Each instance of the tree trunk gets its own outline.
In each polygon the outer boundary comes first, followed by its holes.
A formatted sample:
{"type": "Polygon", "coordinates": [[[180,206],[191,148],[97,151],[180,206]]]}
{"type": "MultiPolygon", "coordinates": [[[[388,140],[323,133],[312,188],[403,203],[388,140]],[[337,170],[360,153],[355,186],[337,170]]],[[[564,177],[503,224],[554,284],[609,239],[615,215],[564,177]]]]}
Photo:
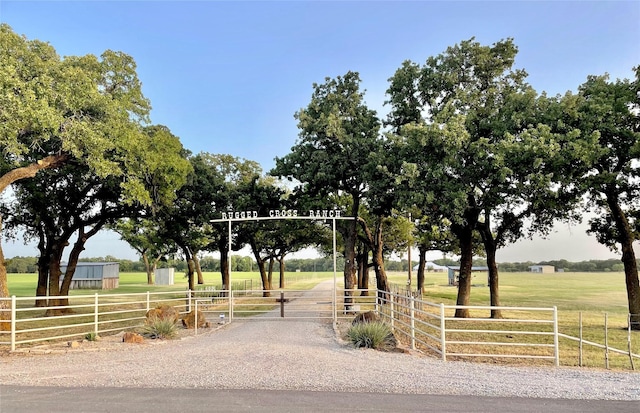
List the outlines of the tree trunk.
{"type": "MultiPolygon", "coordinates": [[[[479,229],[483,242],[486,255],[488,270],[488,281],[490,292],[490,305],[493,307],[500,307],[499,292],[499,276],[496,258],[496,252],[497,248],[496,243],[490,228],[490,217],[486,216],[485,218],[485,222],[479,225],[479,229]]],[[[503,318],[501,311],[497,309],[492,308],[491,313],[491,318],[495,319],[499,319],[503,318]]]]}
{"type": "Polygon", "coordinates": [[[61,270],[60,265],[61,259],[52,259],[49,263],[49,288],[48,286],[49,293],[48,308],[46,312],[46,316],[53,316],[62,314],[61,309],[57,308],[50,308],[53,307],[58,307],[62,305],[59,298],[60,294],[60,284],[61,270]]]}
{"type": "Polygon", "coordinates": [[[190,248],[186,245],[181,243],[177,243],[180,248],[183,252],[187,265],[187,269],[188,289],[191,291],[195,291],[194,272],[195,274],[195,265],[193,261],[193,256],[190,248]]]}
{"type": "Polygon", "coordinates": [[[421,298],[424,291],[426,259],[427,248],[419,245],[419,263],[417,273],[417,292],[421,298]]]}
{"type": "Polygon", "coordinates": [[[627,292],[628,304],[628,308],[630,316],[630,328],[634,330],[640,330],[640,284],[637,263],[633,246],[634,236],[629,224],[627,217],[614,196],[607,196],[607,201],[618,232],[622,251],[622,260],[625,271],[625,280],[627,292]]]}
{"type": "MultiPolygon", "coordinates": [[[[48,267],[49,252],[47,248],[46,238],[44,232],[39,232],[38,250],[40,254],[37,266],[38,278],[36,290],[36,297],[47,297],[47,287],[49,274],[48,273],[48,267]]],[[[48,304],[47,299],[40,299],[36,298],[35,307],[46,307],[48,304]]]]}
{"type": "Polygon", "coordinates": [[[267,288],[265,289],[271,290],[272,288],[273,266],[274,268],[274,258],[272,257],[269,258],[268,272],[267,281],[268,281],[267,288]]]}
{"type": "Polygon", "coordinates": [[[362,290],[360,294],[362,296],[368,296],[369,294],[368,287],[369,289],[369,269],[368,262],[369,250],[366,244],[362,243],[361,242],[362,248],[357,258],[358,266],[358,288],[362,290]]]}
{"type": "MultiPolygon", "coordinates": [[[[41,249],[40,256],[38,259],[38,278],[36,290],[36,297],[47,297],[47,287],[49,275],[49,267],[47,259],[48,254],[45,250],[44,254],[41,249]]],[[[48,304],[47,299],[41,299],[37,298],[35,304],[36,307],[46,307],[48,304]]]]}
{"type": "Polygon", "coordinates": [[[155,263],[152,269],[149,259],[147,254],[146,251],[141,254],[144,262],[147,275],[147,284],[149,285],[153,285],[154,283],[153,277],[154,275],[155,267],[155,263]]]}
{"type": "Polygon", "coordinates": [[[360,201],[357,194],[352,194],[352,198],[353,202],[351,211],[351,215],[354,219],[348,221],[348,228],[347,235],[345,238],[345,249],[344,256],[345,260],[344,277],[344,289],[345,287],[344,300],[345,312],[350,312],[353,301],[353,292],[348,290],[353,290],[357,284],[356,283],[356,256],[355,249],[357,237],[357,219],[360,201]]]}
{"type": "Polygon", "coordinates": [[[220,267],[222,282],[222,286],[223,290],[229,290],[230,286],[230,271],[229,254],[228,247],[221,247],[220,250],[220,267]]]}
{"type": "Polygon", "coordinates": [[[285,272],[285,265],[284,256],[283,256],[279,258],[279,269],[280,275],[279,286],[280,290],[285,288],[285,276],[284,278],[285,272]]]}
{"type": "Polygon", "coordinates": [[[345,241],[344,288],[345,288],[344,297],[345,311],[349,311],[353,302],[352,294],[355,286],[356,272],[356,256],[354,248],[355,246],[355,235],[351,228],[356,226],[351,222],[349,222],[349,233],[348,237],[345,241]]]}
{"type": "MultiPolygon", "coordinates": [[[[63,154],[58,154],[46,157],[34,163],[24,167],[16,168],[6,173],[0,177],[0,194],[2,194],[7,187],[18,180],[35,177],[36,173],[42,169],[53,168],[67,161],[69,155],[63,154]]],[[[6,265],[1,245],[0,246],[0,298],[9,298],[8,282],[6,269],[6,265]]],[[[3,300],[0,303],[0,309],[8,306],[7,301],[3,300]]],[[[0,216],[0,233],[2,226],[2,219],[0,216]]],[[[5,317],[5,312],[2,312],[0,318],[5,317]]]]}
{"type": "Polygon", "coordinates": [[[376,218],[376,224],[375,233],[372,234],[365,221],[359,217],[358,220],[367,240],[372,253],[372,260],[376,277],[376,283],[379,297],[384,303],[388,298],[388,293],[390,290],[384,266],[383,247],[384,247],[382,226],[383,218],[381,215],[376,218]]]}
{"type": "Polygon", "coordinates": [[[204,280],[200,264],[199,258],[197,257],[197,253],[194,253],[193,258],[197,275],[197,281],[198,285],[202,285],[204,284],[204,280]]]}
{"type": "MultiPolygon", "coordinates": [[[[470,297],[472,277],[473,243],[473,228],[468,225],[465,225],[457,231],[461,250],[461,258],[459,274],[458,292],[456,304],[460,306],[468,306],[470,301],[470,297]]],[[[469,310],[458,308],[455,313],[455,317],[462,318],[469,318],[469,310]]]]}
{"type": "MultiPolygon", "coordinates": [[[[0,331],[11,331],[11,313],[7,310],[11,310],[10,300],[0,300],[0,322],[0,331]]],[[[5,261],[3,251],[0,244],[0,298],[9,298],[8,282],[5,261]]],[[[0,219],[0,233],[1,231],[1,217],[0,219]]]]}
{"type": "Polygon", "coordinates": [[[194,277],[195,269],[195,264],[193,259],[194,258],[190,256],[187,260],[188,275],[188,282],[189,290],[194,291],[195,291],[195,275],[194,277]]]}
{"type": "MultiPolygon", "coordinates": [[[[78,263],[80,254],[81,254],[88,239],[98,233],[105,223],[101,222],[94,225],[89,231],[85,233],[83,225],[78,228],[78,237],[69,255],[69,257],[66,271],[64,275],[60,289],[59,295],[68,297],[72,280],[72,278],[78,263]]],[[[65,306],[69,306],[69,298],[63,298],[58,300],[58,305],[65,306]]],[[[73,312],[69,309],[61,309],[61,313],[68,313],[73,312]]],[[[58,262],[58,268],[60,268],[60,259],[58,262]]]]}
{"type": "Polygon", "coordinates": [[[376,276],[376,282],[378,291],[381,298],[387,298],[390,289],[384,265],[383,248],[384,247],[382,225],[383,217],[378,217],[378,221],[376,227],[374,242],[374,248],[372,248],[373,256],[372,254],[372,259],[376,276]]]}
{"type": "Polygon", "coordinates": [[[364,257],[362,243],[360,243],[359,247],[358,245],[358,250],[356,254],[357,276],[357,283],[358,289],[360,289],[364,288],[363,285],[363,280],[364,268],[366,264],[364,261],[364,257]]]}
{"type": "Polygon", "coordinates": [[[257,265],[260,273],[263,291],[263,297],[270,297],[271,295],[269,289],[269,284],[268,280],[267,271],[265,267],[265,260],[258,256],[256,256],[257,265]]]}

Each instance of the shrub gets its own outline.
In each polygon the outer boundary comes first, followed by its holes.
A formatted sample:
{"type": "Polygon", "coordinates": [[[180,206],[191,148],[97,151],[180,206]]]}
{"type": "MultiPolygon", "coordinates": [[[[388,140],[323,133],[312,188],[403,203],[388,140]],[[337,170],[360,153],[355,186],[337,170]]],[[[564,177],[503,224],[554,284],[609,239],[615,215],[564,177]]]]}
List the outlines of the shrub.
{"type": "Polygon", "coordinates": [[[98,341],[99,337],[97,333],[93,332],[90,332],[85,335],[84,339],[91,342],[98,341]]]}
{"type": "Polygon", "coordinates": [[[396,347],[397,342],[390,328],[386,323],[379,321],[371,321],[373,322],[358,323],[350,327],[347,333],[349,339],[355,347],[360,347],[371,348],[384,351],[391,351],[396,347]]]}
{"type": "Polygon", "coordinates": [[[176,324],[174,320],[168,319],[153,318],[147,320],[147,324],[141,328],[141,334],[146,337],[154,339],[172,339],[178,336],[176,324]]]}

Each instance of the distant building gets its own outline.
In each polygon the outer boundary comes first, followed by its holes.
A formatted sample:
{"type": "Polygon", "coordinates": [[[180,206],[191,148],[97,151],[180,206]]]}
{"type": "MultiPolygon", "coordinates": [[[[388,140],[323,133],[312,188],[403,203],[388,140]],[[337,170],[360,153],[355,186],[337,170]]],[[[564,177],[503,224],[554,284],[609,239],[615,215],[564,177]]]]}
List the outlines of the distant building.
{"type": "Polygon", "coordinates": [[[174,285],[174,268],[159,268],[154,270],[155,280],[155,285],[174,285]]]}
{"type": "MultiPolygon", "coordinates": [[[[119,284],[119,262],[78,262],[71,281],[70,289],[111,289],[118,288],[119,284]]],[[[66,272],[67,266],[62,264],[61,269],[63,274],[66,272]]]]}
{"type": "MultiPolygon", "coordinates": [[[[432,262],[426,262],[425,265],[425,270],[427,271],[440,272],[444,272],[448,270],[448,267],[446,266],[439,265],[432,262]]],[[[413,270],[417,271],[419,267],[419,265],[413,266],[413,270]]]]}
{"type": "Polygon", "coordinates": [[[555,273],[555,267],[550,265],[532,265],[534,266],[529,266],[529,271],[533,273],[555,273]]]}
{"type": "MultiPolygon", "coordinates": [[[[453,286],[457,286],[459,282],[459,267],[455,266],[448,266],[448,284],[453,286]]],[[[471,270],[472,274],[471,273],[472,279],[475,277],[474,272],[487,272],[487,281],[488,279],[488,274],[489,268],[485,266],[472,266],[471,270]]]]}

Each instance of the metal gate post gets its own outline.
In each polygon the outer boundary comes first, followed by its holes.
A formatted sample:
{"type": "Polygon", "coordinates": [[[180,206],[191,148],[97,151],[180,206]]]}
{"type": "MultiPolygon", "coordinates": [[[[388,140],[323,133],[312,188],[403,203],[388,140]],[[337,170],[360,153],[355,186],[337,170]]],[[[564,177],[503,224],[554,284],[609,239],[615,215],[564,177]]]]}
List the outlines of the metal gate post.
{"type": "Polygon", "coordinates": [[[14,295],[11,299],[11,351],[14,352],[16,348],[16,296],[14,295]]]}
{"type": "Polygon", "coordinates": [[[445,313],[444,304],[440,303],[440,324],[441,344],[442,360],[446,362],[446,337],[445,333],[446,333],[445,317],[445,313]]]}
{"type": "Polygon", "coordinates": [[[559,360],[559,344],[558,323],[558,317],[557,306],[553,306],[553,316],[554,332],[555,366],[557,367],[560,365],[559,360]]]}
{"type": "Polygon", "coordinates": [[[284,291],[281,291],[280,294],[280,314],[281,318],[284,318],[284,291]]]}
{"type": "Polygon", "coordinates": [[[95,293],[94,304],[94,331],[96,336],[100,335],[99,334],[99,297],[98,293],[95,293]]]}
{"type": "Polygon", "coordinates": [[[415,303],[414,298],[411,294],[410,299],[410,318],[411,340],[411,350],[415,350],[415,318],[415,303]]]}

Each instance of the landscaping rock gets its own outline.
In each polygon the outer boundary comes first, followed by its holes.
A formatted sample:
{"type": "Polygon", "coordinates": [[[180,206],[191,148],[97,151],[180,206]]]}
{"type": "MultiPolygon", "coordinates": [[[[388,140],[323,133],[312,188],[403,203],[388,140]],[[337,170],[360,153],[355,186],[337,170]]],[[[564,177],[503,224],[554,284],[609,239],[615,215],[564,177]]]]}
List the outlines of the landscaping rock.
{"type": "MultiPolygon", "coordinates": [[[[182,323],[185,328],[190,329],[195,329],[195,311],[191,311],[182,318],[182,323]]],[[[198,312],[198,328],[210,328],[210,323],[206,321],[205,316],[203,312],[198,312]]]]}
{"type": "Polygon", "coordinates": [[[352,325],[355,325],[360,323],[364,323],[378,321],[380,320],[378,316],[375,312],[371,311],[366,311],[368,312],[361,313],[356,316],[352,321],[352,325]]]}
{"type": "Polygon", "coordinates": [[[130,332],[125,332],[123,335],[122,341],[125,343],[140,343],[138,344],[144,343],[144,337],[139,334],[130,332]]]}
{"type": "Polygon", "coordinates": [[[170,320],[175,323],[180,319],[180,315],[178,311],[174,308],[170,306],[166,305],[162,305],[150,310],[146,314],[146,324],[150,324],[154,321],[151,320],[170,320]]]}

